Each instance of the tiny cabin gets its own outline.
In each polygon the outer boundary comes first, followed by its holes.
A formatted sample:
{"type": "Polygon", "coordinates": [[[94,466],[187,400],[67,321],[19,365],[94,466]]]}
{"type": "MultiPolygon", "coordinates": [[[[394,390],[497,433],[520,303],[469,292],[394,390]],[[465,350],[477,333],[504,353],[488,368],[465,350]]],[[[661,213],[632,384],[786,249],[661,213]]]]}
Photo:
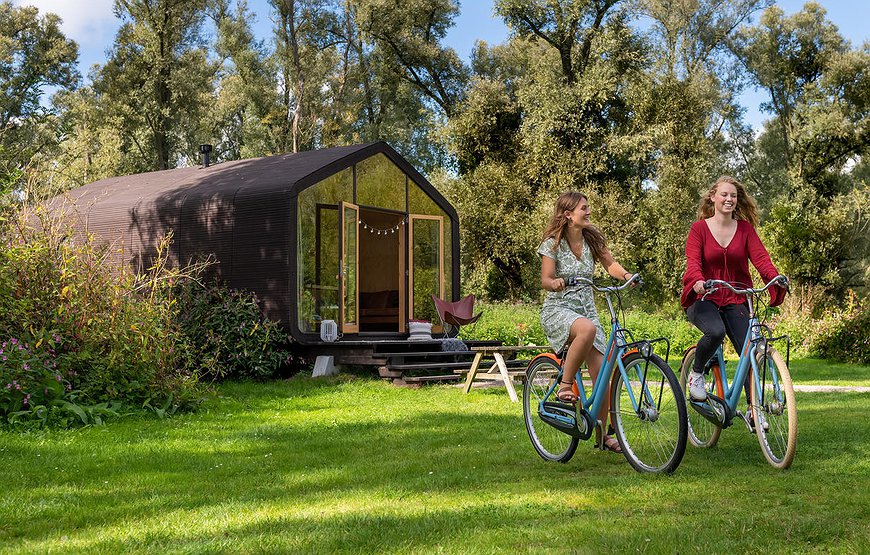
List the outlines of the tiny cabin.
{"type": "Polygon", "coordinates": [[[52,201],[52,210],[71,207],[77,217],[76,224],[112,246],[122,262],[142,271],[155,256],[157,241],[171,231],[173,238],[169,253],[171,264],[182,265],[211,256],[215,261],[209,271],[228,286],[253,291],[257,295],[267,316],[282,323],[296,343],[320,343],[321,322],[336,321],[343,340],[407,339],[409,320],[438,321],[431,295],[456,301],[459,291],[459,224],[455,208],[416,170],[385,142],[364,144],[103,179],[74,190],[52,201]]]}

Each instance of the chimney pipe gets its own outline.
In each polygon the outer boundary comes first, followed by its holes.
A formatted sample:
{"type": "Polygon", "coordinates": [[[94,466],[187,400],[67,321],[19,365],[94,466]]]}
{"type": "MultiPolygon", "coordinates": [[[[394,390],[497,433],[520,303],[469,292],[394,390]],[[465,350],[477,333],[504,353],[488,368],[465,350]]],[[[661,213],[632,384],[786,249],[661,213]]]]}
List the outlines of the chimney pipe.
{"type": "Polygon", "coordinates": [[[210,164],[209,155],[212,151],[213,147],[211,144],[200,144],[199,147],[199,151],[202,155],[203,167],[209,167],[210,164]]]}

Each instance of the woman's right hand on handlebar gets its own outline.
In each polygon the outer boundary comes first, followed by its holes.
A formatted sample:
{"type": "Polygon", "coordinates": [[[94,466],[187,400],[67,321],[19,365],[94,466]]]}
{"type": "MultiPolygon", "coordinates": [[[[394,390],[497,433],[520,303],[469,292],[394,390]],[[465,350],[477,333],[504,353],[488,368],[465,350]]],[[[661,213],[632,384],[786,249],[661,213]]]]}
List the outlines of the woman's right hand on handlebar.
{"type": "Polygon", "coordinates": [[[565,280],[562,278],[553,278],[550,283],[551,287],[551,291],[555,292],[559,292],[565,289],[565,280]]]}
{"type": "Polygon", "coordinates": [[[699,295],[704,295],[707,291],[705,281],[701,280],[697,280],[693,286],[693,290],[699,295]]]}

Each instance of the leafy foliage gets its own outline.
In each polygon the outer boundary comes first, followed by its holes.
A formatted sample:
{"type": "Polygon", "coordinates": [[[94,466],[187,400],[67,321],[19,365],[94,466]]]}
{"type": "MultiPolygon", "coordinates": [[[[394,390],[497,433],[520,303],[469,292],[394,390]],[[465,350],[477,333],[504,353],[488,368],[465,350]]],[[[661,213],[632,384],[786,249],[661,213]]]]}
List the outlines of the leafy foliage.
{"type": "Polygon", "coordinates": [[[853,293],[847,297],[847,303],[841,308],[829,308],[816,318],[807,311],[789,310],[778,318],[777,334],[784,333],[790,336],[795,354],[799,356],[809,356],[836,360],[852,363],[867,363],[870,359],[870,313],[866,300],[862,300],[853,293]]]}
{"type": "Polygon", "coordinates": [[[273,377],[279,369],[288,363],[291,354],[285,348],[286,337],[277,323],[264,318],[254,295],[215,284],[202,285],[195,280],[183,280],[176,285],[173,292],[179,327],[190,350],[187,356],[191,357],[190,365],[199,367],[202,375],[220,379],[229,378],[264,378],[273,377]]]}

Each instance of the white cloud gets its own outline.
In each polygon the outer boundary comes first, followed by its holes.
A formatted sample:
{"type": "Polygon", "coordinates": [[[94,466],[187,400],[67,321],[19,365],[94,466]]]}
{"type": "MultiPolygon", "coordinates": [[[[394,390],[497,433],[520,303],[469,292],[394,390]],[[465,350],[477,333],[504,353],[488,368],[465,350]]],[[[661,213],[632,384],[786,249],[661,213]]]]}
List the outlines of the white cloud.
{"type": "Polygon", "coordinates": [[[85,48],[93,46],[102,46],[111,41],[118,24],[113,12],[113,0],[13,0],[13,4],[19,6],[29,5],[37,7],[41,14],[52,12],[61,17],[63,21],[61,29],[66,36],[74,40],[85,48]]]}

